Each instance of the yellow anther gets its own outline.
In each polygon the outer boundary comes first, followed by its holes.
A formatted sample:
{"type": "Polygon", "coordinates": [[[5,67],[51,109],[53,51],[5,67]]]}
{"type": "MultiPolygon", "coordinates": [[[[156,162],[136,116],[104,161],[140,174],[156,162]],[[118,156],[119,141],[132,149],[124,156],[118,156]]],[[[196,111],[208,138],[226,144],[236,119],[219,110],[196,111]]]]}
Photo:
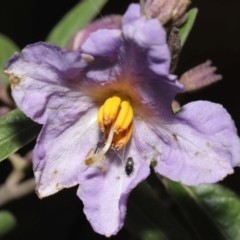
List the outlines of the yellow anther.
{"type": "Polygon", "coordinates": [[[109,118],[113,121],[112,122],[114,121],[118,113],[121,102],[121,101],[120,97],[116,96],[113,96],[113,99],[111,109],[109,118]]]}
{"type": "Polygon", "coordinates": [[[117,117],[114,127],[115,132],[118,132],[116,133],[123,131],[128,127],[131,122],[133,118],[133,113],[132,108],[129,101],[126,100],[121,102],[121,108],[117,117]],[[130,115],[129,113],[130,110],[130,115]],[[122,127],[124,126],[125,128],[122,127]],[[128,118],[128,120],[126,119],[128,118]],[[125,121],[127,120],[127,122],[125,121]],[[125,123],[126,122],[126,125],[125,123]]]}
{"type": "Polygon", "coordinates": [[[104,123],[105,125],[109,125],[111,122],[109,118],[111,110],[111,107],[113,99],[112,97],[110,98],[109,98],[104,102],[103,107],[103,113],[104,123]]]}
{"type": "Polygon", "coordinates": [[[118,113],[121,101],[120,97],[116,96],[111,97],[113,98],[108,98],[105,102],[103,106],[103,112],[104,124],[107,125],[112,124],[115,119],[118,113]]]}
{"type": "Polygon", "coordinates": [[[133,119],[133,110],[130,104],[129,108],[126,118],[123,125],[122,126],[118,131],[120,132],[127,129],[131,123],[133,119]]]}
{"type": "Polygon", "coordinates": [[[112,147],[113,147],[117,150],[119,150],[123,148],[128,142],[132,134],[133,128],[133,124],[131,123],[127,130],[124,131],[118,134],[115,134],[112,142],[112,147]]]}
{"type": "Polygon", "coordinates": [[[101,106],[98,112],[97,120],[101,130],[104,131],[105,127],[104,128],[103,114],[103,106],[101,106]]]}
{"type": "Polygon", "coordinates": [[[132,125],[133,117],[133,109],[130,103],[130,99],[125,96],[121,97],[115,95],[112,97],[107,99],[104,103],[99,109],[97,118],[99,126],[104,133],[105,139],[105,147],[98,153],[89,153],[85,162],[86,165],[91,165],[96,162],[102,162],[103,157],[108,150],[110,146],[114,147],[116,150],[120,150],[126,145],[130,138],[132,134],[133,129],[132,125]]]}

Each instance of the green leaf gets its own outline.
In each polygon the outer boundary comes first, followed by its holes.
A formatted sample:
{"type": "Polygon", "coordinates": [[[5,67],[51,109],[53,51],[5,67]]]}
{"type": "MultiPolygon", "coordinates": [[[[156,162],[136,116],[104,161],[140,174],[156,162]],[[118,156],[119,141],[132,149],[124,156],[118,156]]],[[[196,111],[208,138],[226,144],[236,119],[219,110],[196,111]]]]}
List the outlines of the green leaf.
{"type": "Polygon", "coordinates": [[[3,70],[4,70],[4,66],[6,62],[13,53],[19,51],[19,49],[10,39],[5,36],[1,34],[0,35],[0,80],[2,80],[4,84],[5,87],[7,87],[9,83],[8,78],[4,73],[3,70]]]}
{"type": "Polygon", "coordinates": [[[240,240],[240,200],[238,196],[229,190],[219,185],[215,184],[204,184],[197,187],[191,187],[166,179],[165,178],[166,183],[165,185],[167,190],[173,198],[179,205],[187,219],[194,229],[197,235],[197,239],[206,240],[210,240],[215,239],[219,240],[223,239],[240,240]]]}
{"type": "Polygon", "coordinates": [[[74,33],[80,30],[86,26],[91,20],[95,18],[101,9],[105,4],[108,0],[84,0],[79,3],[63,17],[57,25],[52,30],[47,38],[47,41],[57,44],[62,47],[64,47],[67,42],[71,37],[74,33]]]}
{"type": "Polygon", "coordinates": [[[127,215],[124,226],[133,234],[138,237],[142,240],[156,240],[169,239],[176,240],[174,239],[182,240],[186,240],[191,239],[188,234],[179,224],[173,215],[169,212],[164,204],[160,201],[158,197],[153,190],[146,182],[142,182],[133,190],[129,198],[127,211],[127,215]]]}
{"type": "Polygon", "coordinates": [[[41,129],[40,125],[34,122],[29,118],[24,115],[19,109],[16,109],[5,115],[4,117],[0,118],[0,161],[6,158],[7,157],[11,154],[15,152],[35,138],[36,138],[41,129]]]}
{"type": "Polygon", "coordinates": [[[220,185],[214,184],[205,184],[198,187],[190,187],[193,193],[198,198],[202,205],[211,216],[215,219],[216,223],[226,237],[225,239],[238,240],[240,239],[240,198],[233,192],[220,185]]]}
{"type": "Polygon", "coordinates": [[[16,221],[14,217],[10,212],[6,211],[0,211],[0,237],[11,230],[15,225],[16,223],[16,221]]]}
{"type": "Polygon", "coordinates": [[[188,16],[187,20],[180,28],[181,44],[183,46],[193,26],[198,12],[198,9],[196,8],[191,9],[188,13],[187,12],[188,16]]]}

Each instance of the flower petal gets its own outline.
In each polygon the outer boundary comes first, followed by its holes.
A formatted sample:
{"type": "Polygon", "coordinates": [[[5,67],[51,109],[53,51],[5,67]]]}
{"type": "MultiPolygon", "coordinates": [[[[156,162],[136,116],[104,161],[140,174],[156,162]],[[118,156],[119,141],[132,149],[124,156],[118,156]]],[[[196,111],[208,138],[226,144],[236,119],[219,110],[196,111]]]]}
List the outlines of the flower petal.
{"type": "Polygon", "coordinates": [[[157,19],[147,19],[144,17],[136,18],[128,16],[134,11],[132,10],[139,11],[139,5],[135,5],[129,7],[129,8],[123,17],[123,27],[122,25],[124,40],[124,47],[122,51],[123,73],[124,79],[129,79],[131,82],[131,93],[133,88],[135,92],[140,93],[143,105],[148,105],[153,110],[151,114],[158,115],[162,115],[171,114],[171,103],[177,93],[184,91],[184,87],[177,81],[176,76],[169,74],[170,61],[171,59],[170,54],[166,40],[166,32],[157,19]]]}
{"type": "Polygon", "coordinates": [[[46,43],[35,43],[37,44],[30,45],[23,49],[22,54],[16,53],[10,58],[5,67],[6,71],[5,72],[10,75],[10,81],[13,89],[12,94],[17,104],[21,109],[21,110],[35,121],[42,124],[46,123],[49,114],[58,112],[66,116],[69,114],[73,117],[91,106],[91,100],[80,92],[81,84],[80,78],[82,74],[81,71],[86,64],[81,58],[80,53],[67,51],[60,48],[52,44],[46,43]]]}
{"type": "Polygon", "coordinates": [[[124,15],[123,20],[123,24],[127,24],[135,20],[140,18],[141,16],[141,12],[140,5],[138,4],[130,4],[127,10],[124,15]]]}
{"type": "Polygon", "coordinates": [[[45,197],[55,193],[63,188],[71,187],[78,184],[78,176],[84,167],[85,169],[84,160],[88,153],[98,141],[99,137],[99,128],[96,121],[97,111],[96,107],[85,112],[77,119],[73,119],[70,121],[62,121],[65,119],[54,118],[54,116],[46,122],[39,136],[34,150],[33,159],[33,168],[35,173],[36,183],[36,187],[39,197],[45,197]]]}
{"type": "MultiPolygon", "coordinates": [[[[133,11],[132,6],[130,6],[127,11],[123,17],[123,24],[122,26],[124,38],[128,44],[132,44],[130,46],[126,46],[126,48],[133,48],[131,52],[128,52],[128,54],[134,53],[139,54],[144,51],[146,56],[147,54],[147,59],[149,63],[148,65],[154,72],[158,74],[167,76],[169,75],[170,55],[166,40],[166,32],[157,19],[146,19],[145,17],[135,18],[129,16],[133,11]],[[131,17],[131,21],[129,20],[131,17]]],[[[135,6],[135,11],[140,11],[139,5],[135,6]]],[[[135,61],[139,61],[138,57],[135,61]]],[[[139,72],[139,64],[137,68],[139,72]]]]}
{"type": "Polygon", "coordinates": [[[220,105],[204,101],[200,101],[186,104],[169,122],[162,126],[157,125],[151,126],[143,122],[136,133],[136,139],[138,139],[138,143],[141,147],[143,152],[150,153],[145,157],[158,161],[155,171],[175,181],[181,181],[185,184],[190,185],[197,185],[203,183],[212,183],[221,180],[227,175],[233,173],[233,167],[239,165],[240,161],[240,144],[234,124],[231,118],[224,108],[220,105]],[[142,141],[141,136],[145,136],[142,141]]]}
{"type": "Polygon", "coordinates": [[[123,163],[115,153],[109,153],[107,157],[107,163],[106,172],[102,173],[99,169],[94,169],[93,167],[89,167],[85,172],[79,174],[79,184],[78,195],[84,204],[84,212],[95,231],[108,237],[117,233],[123,225],[126,212],[126,202],[130,192],[137,184],[145,179],[150,174],[149,163],[140,156],[135,142],[131,141],[129,149],[126,149],[126,156],[123,163]],[[132,157],[134,161],[134,171],[129,177],[125,171],[125,162],[128,157],[132,157]]]}

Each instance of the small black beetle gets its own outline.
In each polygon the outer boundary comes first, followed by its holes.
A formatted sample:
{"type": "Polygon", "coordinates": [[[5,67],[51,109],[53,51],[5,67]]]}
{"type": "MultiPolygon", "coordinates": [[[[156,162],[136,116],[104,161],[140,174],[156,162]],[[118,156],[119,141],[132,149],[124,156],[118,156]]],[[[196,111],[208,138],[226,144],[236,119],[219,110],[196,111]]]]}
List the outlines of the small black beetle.
{"type": "Polygon", "coordinates": [[[125,167],[125,171],[128,176],[130,176],[134,170],[134,162],[132,157],[128,157],[126,163],[125,167]]]}

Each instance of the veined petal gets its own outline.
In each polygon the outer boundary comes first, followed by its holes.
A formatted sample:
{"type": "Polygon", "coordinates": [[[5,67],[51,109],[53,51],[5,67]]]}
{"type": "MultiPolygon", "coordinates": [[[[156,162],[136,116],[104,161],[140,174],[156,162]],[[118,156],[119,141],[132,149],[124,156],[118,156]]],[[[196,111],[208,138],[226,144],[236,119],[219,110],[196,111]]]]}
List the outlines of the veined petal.
{"type": "Polygon", "coordinates": [[[133,8],[139,9],[138,5],[134,6],[130,6],[123,18],[123,23],[122,30],[123,28],[124,46],[121,52],[123,81],[130,81],[131,90],[130,95],[131,97],[133,91],[139,94],[141,99],[141,104],[145,105],[152,110],[151,115],[171,115],[171,103],[177,93],[184,91],[184,87],[177,80],[176,76],[169,74],[170,60],[170,53],[166,41],[166,32],[157,19],[146,19],[145,17],[133,18],[129,16],[133,8]]]}
{"type": "Polygon", "coordinates": [[[66,118],[68,114],[70,118],[77,115],[91,106],[92,101],[80,91],[81,87],[82,68],[86,65],[85,61],[81,59],[81,54],[77,52],[66,51],[50,43],[35,43],[37,44],[30,45],[23,49],[22,54],[16,53],[10,58],[5,67],[5,72],[9,74],[13,97],[21,110],[35,121],[39,123],[44,124],[51,113],[62,113],[66,118]]]}
{"type": "Polygon", "coordinates": [[[212,183],[221,180],[227,175],[233,173],[233,167],[239,164],[240,156],[240,144],[234,124],[231,118],[224,108],[220,105],[204,101],[200,101],[186,104],[177,115],[173,115],[172,119],[169,123],[162,126],[156,123],[152,125],[142,122],[135,135],[139,145],[144,152],[148,153],[146,157],[153,160],[157,161],[156,171],[164,176],[176,181],[180,181],[188,185],[197,185],[203,183],[212,183]],[[146,137],[142,140],[140,134],[148,137],[146,137]]]}
{"type": "Polygon", "coordinates": [[[91,149],[98,141],[99,137],[99,128],[96,121],[97,108],[92,108],[82,114],[79,118],[68,121],[63,121],[53,116],[47,122],[44,126],[37,140],[36,146],[34,150],[33,159],[33,169],[35,173],[36,183],[36,187],[39,197],[44,197],[53,194],[62,189],[70,187],[78,184],[78,177],[80,173],[86,166],[84,160],[91,149]]]}
{"type": "Polygon", "coordinates": [[[126,212],[126,201],[131,190],[148,176],[150,172],[149,167],[149,162],[143,159],[138,150],[135,142],[131,141],[124,155],[123,163],[115,152],[107,154],[107,160],[106,172],[103,173],[97,169],[89,167],[86,171],[79,174],[79,184],[78,195],[84,204],[84,211],[95,232],[108,236],[108,237],[117,233],[123,225],[126,212]],[[129,176],[126,174],[125,169],[126,160],[128,157],[132,157],[134,161],[134,172],[129,176]]]}
{"type": "MultiPolygon", "coordinates": [[[[164,75],[168,77],[169,73],[169,67],[171,58],[170,57],[170,53],[167,45],[166,38],[166,32],[157,19],[153,19],[149,20],[144,17],[136,17],[138,18],[129,17],[129,15],[132,11],[133,7],[137,8],[139,12],[140,10],[139,4],[132,7],[132,3],[123,17],[123,23],[122,27],[124,38],[128,44],[132,45],[128,46],[133,48],[131,52],[136,54],[141,52],[145,52],[145,54],[149,63],[148,66],[154,71],[158,71],[154,73],[156,73],[164,76],[164,75]],[[159,67],[154,69],[154,65],[155,64],[159,67]],[[161,65],[158,64],[161,63],[161,65]]],[[[135,59],[135,61],[139,61],[139,59],[135,59]]],[[[139,71],[139,64],[138,69],[139,71]]]]}

